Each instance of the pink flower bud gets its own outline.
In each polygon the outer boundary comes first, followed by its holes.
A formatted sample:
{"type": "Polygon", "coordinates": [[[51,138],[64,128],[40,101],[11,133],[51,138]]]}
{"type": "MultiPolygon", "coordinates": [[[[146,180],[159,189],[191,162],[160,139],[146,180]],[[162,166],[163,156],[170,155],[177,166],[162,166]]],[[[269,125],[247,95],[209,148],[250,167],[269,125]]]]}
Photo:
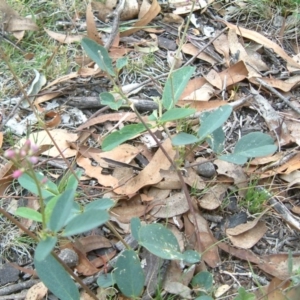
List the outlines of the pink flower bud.
{"type": "Polygon", "coordinates": [[[27,152],[23,149],[21,149],[19,154],[20,154],[21,157],[25,157],[27,154],[27,152]]]}
{"type": "Polygon", "coordinates": [[[36,153],[39,149],[39,146],[33,143],[31,145],[31,149],[32,153],[36,153]]]}
{"type": "Polygon", "coordinates": [[[16,154],[14,150],[8,149],[10,150],[6,150],[4,154],[5,157],[9,159],[13,159],[14,158],[16,154]]]}
{"type": "Polygon", "coordinates": [[[20,170],[15,170],[12,175],[13,177],[13,178],[17,179],[18,178],[23,174],[22,170],[18,169],[20,170]]]}
{"type": "Polygon", "coordinates": [[[48,180],[47,176],[46,178],[45,176],[41,181],[42,184],[46,184],[48,180]]]}
{"type": "Polygon", "coordinates": [[[29,158],[29,160],[32,164],[36,164],[38,161],[38,157],[34,156],[33,156],[29,158]]]}
{"type": "Polygon", "coordinates": [[[24,146],[27,146],[29,148],[31,145],[31,141],[29,139],[25,141],[24,146]]]}

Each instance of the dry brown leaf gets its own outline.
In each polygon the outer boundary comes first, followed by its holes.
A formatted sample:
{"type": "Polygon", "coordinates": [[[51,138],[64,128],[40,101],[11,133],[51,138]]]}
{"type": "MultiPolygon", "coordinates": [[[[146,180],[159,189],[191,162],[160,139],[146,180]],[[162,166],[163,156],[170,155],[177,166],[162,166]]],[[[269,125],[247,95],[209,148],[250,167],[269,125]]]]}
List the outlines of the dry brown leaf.
{"type": "Polygon", "coordinates": [[[175,193],[170,196],[170,197],[163,200],[159,200],[151,211],[151,215],[157,218],[169,218],[173,217],[177,215],[181,215],[189,210],[189,207],[186,199],[183,193],[181,192],[179,193],[175,193]]]}
{"type": "Polygon", "coordinates": [[[144,15],[144,16],[135,23],[132,28],[121,33],[120,34],[121,37],[128,36],[134,33],[135,32],[140,30],[140,28],[146,25],[150,22],[158,15],[161,10],[161,8],[157,1],[158,0],[153,0],[150,9],[144,15]]]}
{"type": "Polygon", "coordinates": [[[176,105],[183,106],[189,105],[190,108],[194,108],[195,109],[199,112],[204,111],[208,111],[219,107],[225,105],[229,104],[228,103],[227,101],[217,100],[207,101],[209,102],[204,101],[198,102],[200,101],[188,100],[179,100],[176,105]]]}
{"type": "MultiPolygon", "coordinates": [[[[127,115],[126,119],[123,121],[129,122],[138,123],[139,121],[135,113],[120,112],[116,113],[108,114],[98,116],[92,119],[90,119],[85,123],[81,125],[77,128],[77,132],[86,128],[94,125],[103,123],[107,121],[112,121],[110,122],[118,121],[124,117],[126,115],[127,115]]],[[[143,118],[144,119],[146,123],[147,121],[147,117],[143,118]]]]}
{"type": "Polygon", "coordinates": [[[85,276],[90,276],[95,274],[99,272],[100,270],[91,263],[83,252],[74,245],[72,245],[71,248],[77,253],[78,257],[78,264],[76,267],[77,272],[85,276]]]}
{"type": "Polygon", "coordinates": [[[221,78],[219,74],[213,69],[211,69],[208,74],[203,77],[213,86],[221,90],[223,89],[223,83],[221,78]]]}
{"type": "Polygon", "coordinates": [[[129,144],[122,144],[112,150],[106,152],[98,153],[92,152],[94,153],[90,153],[90,155],[95,161],[99,163],[101,167],[107,168],[110,164],[101,158],[106,158],[117,161],[117,162],[121,162],[129,164],[136,156],[139,152],[139,150],[135,147],[129,144]]]}
{"type": "Polygon", "coordinates": [[[64,44],[68,44],[76,42],[80,42],[83,37],[83,35],[72,35],[59,33],[49,30],[45,28],[44,29],[48,35],[57,41],[64,44]]]}
{"type": "Polygon", "coordinates": [[[94,18],[94,15],[92,9],[92,5],[90,1],[87,6],[86,13],[86,17],[87,33],[88,37],[97,43],[101,45],[103,45],[103,43],[101,37],[98,32],[94,18]]]}
{"type": "Polygon", "coordinates": [[[286,120],[285,123],[287,127],[290,132],[291,136],[295,139],[294,140],[298,145],[299,147],[300,143],[300,123],[298,121],[294,121],[286,120]]]}
{"type": "Polygon", "coordinates": [[[182,100],[188,100],[192,99],[195,101],[207,101],[214,95],[215,91],[215,90],[212,85],[208,84],[210,83],[205,83],[201,88],[196,90],[191,94],[182,100]]]}
{"type": "Polygon", "coordinates": [[[25,300],[43,300],[46,295],[48,291],[48,289],[44,284],[43,282],[40,282],[34,285],[27,291],[26,295],[25,300]]]}
{"type": "Polygon", "coordinates": [[[221,204],[229,185],[221,184],[217,184],[207,189],[205,194],[198,202],[201,207],[208,210],[213,210],[219,207],[221,204]]]}
{"type": "Polygon", "coordinates": [[[112,243],[106,238],[104,236],[98,235],[89,235],[91,236],[82,237],[75,240],[74,244],[78,250],[79,248],[83,253],[87,253],[94,250],[104,248],[108,248],[112,247],[112,243]]]}
{"type": "Polygon", "coordinates": [[[199,190],[203,190],[206,186],[205,181],[197,174],[193,168],[188,168],[186,175],[185,177],[184,175],[184,182],[190,186],[191,187],[195,188],[199,190]]]}
{"type": "Polygon", "coordinates": [[[118,180],[111,175],[105,175],[101,174],[101,173],[103,169],[99,166],[94,166],[91,164],[91,160],[82,156],[79,156],[76,161],[78,165],[85,169],[85,174],[91,178],[96,178],[99,184],[106,187],[110,187],[114,188],[118,186],[119,184],[118,180]]]}
{"type": "MultiPolygon", "coordinates": [[[[267,77],[260,79],[262,80],[268,84],[273,87],[281,90],[285,92],[289,92],[292,88],[299,84],[300,80],[300,78],[298,75],[297,78],[294,78],[294,81],[290,81],[290,83],[288,80],[284,81],[274,78],[265,78],[267,77]]],[[[251,80],[252,83],[258,84],[255,80],[251,80]]]]}
{"type": "Polygon", "coordinates": [[[39,96],[35,98],[34,105],[37,105],[35,106],[39,107],[39,104],[53,99],[57,97],[62,93],[59,92],[51,92],[44,95],[40,96],[39,96]]]}
{"type": "Polygon", "coordinates": [[[259,33],[255,31],[249,30],[239,26],[234,25],[222,20],[219,21],[222,22],[228,27],[231,29],[234,29],[237,34],[254,41],[259,44],[263,45],[265,47],[273,49],[275,53],[276,53],[282,58],[287,61],[290,65],[298,69],[300,68],[300,65],[294,61],[291,57],[287,55],[285,51],[278,45],[259,33]]]}
{"type": "Polygon", "coordinates": [[[3,136],[4,138],[3,132],[0,132],[0,150],[2,148],[3,142],[3,136]]]}
{"type": "Polygon", "coordinates": [[[56,85],[56,84],[64,82],[77,77],[79,76],[78,72],[72,72],[72,73],[62,76],[56,79],[50,83],[45,87],[41,90],[44,91],[48,89],[52,86],[56,85]]]}
{"type": "MultiPolygon", "coordinates": [[[[225,34],[221,34],[218,38],[216,38],[213,42],[214,47],[217,52],[224,56],[227,66],[230,66],[230,51],[229,47],[228,40],[227,36],[225,34]]],[[[216,34],[217,36],[219,32],[217,30],[216,34]]]]}
{"type": "MultiPolygon", "coordinates": [[[[136,193],[140,189],[145,186],[155,184],[162,180],[162,177],[158,171],[161,169],[168,170],[170,166],[170,162],[166,158],[160,148],[155,154],[150,162],[136,177],[129,180],[125,186],[122,186],[114,190],[117,194],[121,194],[128,195],[136,193]]],[[[174,159],[176,152],[173,148],[170,139],[167,139],[162,145],[167,153],[168,153],[171,159],[174,159]]]]}
{"type": "MultiPolygon", "coordinates": [[[[198,48],[192,44],[191,43],[187,43],[182,46],[182,52],[184,52],[186,54],[192,55],[192,56],[196,55],[199,51],[199,48],[198,48]]],[[[196,57],[211,64],[212,65],[216,64],[217,62],[214,58],[203,52],[202,52],[196,57]]]]}
{"type": "Polygon", "coordinates": [[[141,217],[145,215],[152,207],[153,206],[146,206],[141,204],[137,204],[135,203],[134,205],[130,205],[126,206],[115,207],[110,210],[111,214],[122,223],[130,223],[130,220],[134,217],[141,217]]]}
{"type": "MultiPolygon", "coordinates": [[[[236,34],[235,30],[231,29],[229,29],[228,34],[228,44],[229,42],[230,51],[232,55],[236,55],[237,54],[238,61],[244,61],[246,67],[248,71],[248,76],[249,78],[254,77],[261,77],[259,71],[261,71],[259,60],[256,60],[250,57],[243,46],[242,45],[238,40],[237,34],[236,34]]],[[[261,68],[264,69],[266,68],[261,68]]]]}
{"type": "Polygon", "coordinates": [[[268,229],[264,222],[260,221],[258,221],[253,228],[248,224],[251,223],[251,222],[237,226],[236,228],[232,228],[226,230],[227,235],[230,240],[234,246],[245,249],[249,249],[255,245],[264,235],[268,229]],[[243,225],[247,225],[251,228],[244,232],[240,234],[230,235],[228,232],[228,230],[232,231],[238,227],[242,226],[243,225]]]}
{"type": "Polygon", "coordinates": [[[61,122],[61,118],[60,114],[54,111],[47,111],[44,116],[47,121],[45,121],[45,124],[47,128],[53,128],[58,126],[61,122]],[[52,120],[49,120],[50,119],[52,120]]]}
{"type": "MultiPolygon", "coordinates": [[[[205,253],[202,255],[203,259],[210,267],[214,268],[219,265],[221,261],[219,255],[217,244],[216,242],[217,242],[212,233],[210,229],[207,221],[198,213],[196,213],[196,220],[198,227],[200,231],[198,234],[199,234],[199,238],[204,249],[198,249],[201,253],[205,253]]],[[[188,213],[188,218],[194,225],[195,227],[195,223],[194,217],[191,213],[188,213]]]]}
{"type": "MultiPolygon", "coordinates": [[[[243,80],[248,77],[248,72],[246,68],[244,63],[241,61],[236,64],[223,71],[218,75],[222,78],[222,82],[223,84],[226,79],[226,87],[230,86],[239,82],[243,80]]],[[[189,82],[180,98],[181,100],[192,94],[192,92],[202,87],[207,82],[205,78],[198,77],[189,81],[189,82]]],[[[193,98],[190,99],[193,100],[193,98]]]]}
{"type": "Polygon", "coordinates": [[[221,160],[218,159],[214,161],[214,164],[218,167],[217,170],[218,174],[226,175],[227,176],[231,178],[233,178],[235,184],[239,189],[239,195],[244,197],[246,193],[246,189],[248,185],[247,177],[241,166],[221,160]]]}
{"type": "MultiPolygon", "coordinates": [[[[66,158],[72,157],[76,155],[77,151],[69,148],[67,141],[71,141],[75,142],[77,138],[77,134],[71,133],[66,130],[62,129],[55,129],[49,131],[51,135],[56,142],[60,149],[63,153],[66,158]]],[[[60,157],[59,151],[55,148],[53,143],[48,134],[46,131],[38,131],[40,132],[36,132],[32,133],[27,137],[20,140],[18,144],[23,145],[24,144],[26,139],[29,139],[33,141],[39,146],[53,146],[53,147],[43,152],[45,156],[46,155],[53,157],[60,157]]]]}

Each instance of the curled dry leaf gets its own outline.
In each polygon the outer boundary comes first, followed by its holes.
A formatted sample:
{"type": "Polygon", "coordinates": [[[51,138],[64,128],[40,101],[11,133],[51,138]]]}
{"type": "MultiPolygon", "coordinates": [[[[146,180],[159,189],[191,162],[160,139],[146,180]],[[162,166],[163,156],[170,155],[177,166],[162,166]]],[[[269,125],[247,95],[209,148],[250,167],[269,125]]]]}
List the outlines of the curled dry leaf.
{"type": "Polygon", "coordinates": [[[59,33],[49,30],[45,28],[44,29],[48,35],[57,41],[64,44],[68,44],[76,42],[80,42],[83,37],[83,35],[72,35],[59,33]]]}
{"type": "Polygon", "coordinates": [[[255,224],[255,226],[250,228],[250,229],[239,234],[231,235],[228,233],[228,229],[232,231],[238,227],[244,225],[249,225],[250,222],[246,224],[242,224],[234,228],[227,229],[226,232],[228,237],[234,246],[245,249],[249,249],[255,245],[264,235],[268,229],[264,222],[260,221],[259,221],[255,224]]]}
{"type": "Polygon", "coordinates": [[[140,28],[146,25],[154,19],[159,13],[161,9],[160,5],[158,4],[157,0],[153,0],[151,6],[146,14],[133,25],[133,28],[130,29],[125,31],[120,34],[121,37],[128,36],[137,31],[141,29],[140,28]]]}
{"type": "Polygon", "coordinates": [[[208,210],[213,210],[219,207],[221,204],[229,185],[222,184],[218,184],[214,186],[213,186],[207,190],[205,194],[198,202],[200,206],[201,207],[208,210]]]}
{"type": "MultiPolygon", "coordinates": [[[[198,213],[196,213],[196,221],[200,232],[195,234],[199,234],[199,238],[203,247],[203,249],[197,249],[199,252],[204,253],[203,255],[203,259],[210,267],[215,268],[221,261],[220,259],[216,241],[210,229],[207,221],[198,213]]],[[[195,228],[195,221],[194,217],[190,212],[188,215],[188,219],[194,226],[194,230],[195,228]]]]}
{"type": "MultiPolygon", "coordinates": [[[[66,141],[73,141],[75,142],[77,138],[77,134],[75,134],[71,133],[66,130],[62,129],[55,129],[50,131],[49,131],[51,135],[56,142],[60,149],[63,153],[66,158],[72,157],[76,155],[77,151],[69,148],[68,142],[66,141]]],[[[20,140],[18,144],[23,145],[24,144],[26,139],[29,139],[33,141],[39,146],[51,146],[53,147],[48,150],[44,150],[44,154],[49,156],[52,157],[60,157],[60,153],[59,152],[54,146],[53,142],[48,135],[49,134],[45,131],[38,131],[40,132],[36,132],[32,133],[27,137],[20,140]]]]}
{"type": "MultiPolygon", "coordinates": [[[[245,79],[248,75],[248,71],[245,65],[242,61],[239,62],[231,66],[227,69],[218,74],[219,75],[222,81],[222,86],[227,87],[231,85],[235,84],[245,79]]],[[[193,91],[195,91],[199,89],[206,83],[207,83],[206,79],[202,77],[198,77],[191,80],[189,82],[181,96],[180,99],[187,99],[189,95],[189,100],[193,100],[193,91]]]]}
{"type": "MultiPolygon", "coordinates": [[[[118,194],[130,195],[135,193],[143,187],[147,185],[151,185],[157,183],[162,180],[162,177],[158,171],[160,169],[168,170],[170,166],[170,162],[165,158],[165,156],[160,148],[155,154],[152,159],[150,163],[135,177],[128,181],[126,185],[115,189],[115,192],[118,194]]],[[[167,139],[162,145],[167,153],[168,153],[171,159],[174,159],[176,152],[173,148],[170,139],[167,139]]]]}
{"type": "MultiPolygon", "coordinates": [[[[92,8],[97,11],[98,11],[98,16],[101,21],[105,22],[109,21],[108,20],[109,15],[113,12],[119,1],[115,0],[105,0],[103,1],[92,1],[92,8]]],[[[138,4],[136,0],[127,0],[126,2],[125,0],[125,5],[120,17],[121,22],[122,21],[135,19],[137,17],[138,13],[138,4]]]]}
{"type": "Polygon", "coordinates": [[[260,44],[268,48],[270,48],[282,58],[287,61],[289,65],[290,65],[298,70],[299,70],[300,66],[297,62],[296,62],[289,56],[287,54],[283,49],[283,48],[278,45],[259,33],[254,31],[243,28],[244,27],[237,26],[222,20],[219,21],[222,22],[229,28],[234,29],[237,34],[243,36],[241,37],[247,38],[254,41],[259,44],[260,44]]]}
{"type": "Polygon", "coordinates": [[[170,196],[170,197],[163,200],[159,200],[158,202],[151,211],[151,215],[152,215],[157,218],[169,218],[173,217],[177,215],[181,215],[189,210],[189,207],[186,199],[183,193],[182,192],[180,193],[175,193],[170,196]]]}
{"type": "Polygon", "coordinates": [[[94,18],[94,15],[92,9],[92,5],[90,1],[87,6],[86,13],[86,17],[87,33],[88,37],[97,43],[101,45],[103,45],[102,39],[101,38],[98,32],[94,18]]]}
{"type": "Polygon", "coordinates": [[[240,166],[221,160],[218,159],[214,161],[214,163],[217,167],[217,172],[218,174],[227,176],[233,179],[235,184],[239,189],[239,195],[243,197],[244,197],[246,193],[247,183],[247,177],[241,166],[240,166]]]}
{"type": "MultiPolygon", "coordinates": [[[[186,54],[192,55],[192,56],[196,55],[199,51],[199,48],[198,48],[192,44],[191,43],[187,43],[182,46],[182,51],[186,54]]],[[[198,58],[207,62],[211,64],[212,65],[216,64],[217,62],[216,60],[207,54],[202,51],[197,57],[198,58]]]]}

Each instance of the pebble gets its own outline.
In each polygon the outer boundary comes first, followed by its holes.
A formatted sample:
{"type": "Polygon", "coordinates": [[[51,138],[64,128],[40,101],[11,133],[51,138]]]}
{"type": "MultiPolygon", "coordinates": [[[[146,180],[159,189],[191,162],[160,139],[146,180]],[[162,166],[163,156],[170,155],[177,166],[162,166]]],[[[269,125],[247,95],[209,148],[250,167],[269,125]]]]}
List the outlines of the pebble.
{"type": "Polygon", "coordinates": [[[213,177],[216,173],[215,167],[213,163],[211,162],[205,162],[198,165],[196,170],[197,174],[204,177],[209,178],[213,177]]]}
{"type": "Polygon", "coordinates": [[[78,261],[79,259],[77,254],[74,250],[66,248],[61,251],[58,256],[59,256],[59,258],[63,260],[70,268],[74,267],[78,265],[78,261]]]}

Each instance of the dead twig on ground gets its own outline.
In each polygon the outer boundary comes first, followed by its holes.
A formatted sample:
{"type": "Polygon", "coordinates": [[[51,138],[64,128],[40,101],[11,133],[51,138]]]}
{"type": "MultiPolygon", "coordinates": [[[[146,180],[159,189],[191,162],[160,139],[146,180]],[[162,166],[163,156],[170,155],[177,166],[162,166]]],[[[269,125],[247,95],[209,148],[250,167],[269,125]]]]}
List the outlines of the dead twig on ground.
{"type": "Polygon", "coordinates": [[[256,78],[256,80],[259,84],[268,89],[268,90],[274,94],[283,101],[292,109],[299,114],[300,114],[300,109],[296,107],[293,103],[291,103],[287,97],[285,97],[274,88],[268,84],[260,78],[256,78]]]}

